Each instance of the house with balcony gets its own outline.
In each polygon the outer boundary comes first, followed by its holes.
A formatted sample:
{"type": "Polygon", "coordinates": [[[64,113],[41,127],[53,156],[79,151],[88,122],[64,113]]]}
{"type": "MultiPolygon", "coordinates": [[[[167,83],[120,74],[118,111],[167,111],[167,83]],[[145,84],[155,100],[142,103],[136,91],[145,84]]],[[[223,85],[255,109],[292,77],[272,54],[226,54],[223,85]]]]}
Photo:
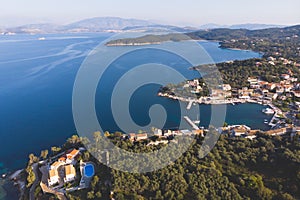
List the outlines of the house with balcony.
{"type": "Polygon", "coordinates": [[[55,185],[55,184],[59,183],[59,177],[57,169],[51,169],[50,171],[49,169],[49,174],[48,185],[51,186],[55,185]]]}
{"type": "Polygon", "coordinates": [[[64,181],[66,182],[70,182],[75,180],[76,176],[76,171],[73,165],[69,164],[71,165],[67,165],[64,167],[65,173],[64,181]]]}

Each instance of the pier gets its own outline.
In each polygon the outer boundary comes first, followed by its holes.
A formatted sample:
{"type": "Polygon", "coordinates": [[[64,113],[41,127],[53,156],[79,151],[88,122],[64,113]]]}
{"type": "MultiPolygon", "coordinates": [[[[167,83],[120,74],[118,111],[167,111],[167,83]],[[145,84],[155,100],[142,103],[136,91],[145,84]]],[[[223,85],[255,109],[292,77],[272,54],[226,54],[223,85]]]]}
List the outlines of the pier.
{"type": "Polygon", "coordinates": [[[189,102],[186,108],[188,110],[190,110],[194,101],[193,100],[189,100],[189,102]]]}
{"type": "Polygon", "coordinates": [[[189,125],[191,125],[194,130],[199,130],[199,128],[188,116],[184,116],[184,118],[189,125]]]}

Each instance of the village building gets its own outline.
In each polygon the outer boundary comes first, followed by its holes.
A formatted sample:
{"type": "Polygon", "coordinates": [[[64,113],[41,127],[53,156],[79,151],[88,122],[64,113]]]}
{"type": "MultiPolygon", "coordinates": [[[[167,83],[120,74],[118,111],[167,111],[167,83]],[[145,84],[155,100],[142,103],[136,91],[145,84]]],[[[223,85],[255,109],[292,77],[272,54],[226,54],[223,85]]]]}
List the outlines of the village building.
{"type": "Polygon", "coordinates": [[[148,137],[147,133],[139,133],[141,134],[136,134],[135,141],[139,141],[148,139],[148,137]]]}
{"type": "Polygon", "coordinates": [[[290,78],[290,75],[288,74],[281,74],[281,78],[286,79],[286,80],[290,78]]]}
{"type": "Polygon", "coordinates": [[[232,135],[236,137],[243,136],[243,135],[247,135],[247,133],[250,129],[249,127],[243,126],[235,126],[232,130],[232,135]]]}
{"type": "Polygon", "coordinates": [[[223,84],[222,86],[222,90],[226,91],[230,91],[232,89],[230,85],[228,84],[223,84]]]}
{"type": "Polygon", "coordinates": [[[276,129],[263,132],[268,135],[275,136],[280,136],[286,134],[287,130],[286,128],[279,128],[281,129],[276,129]]]}
{"type": "Polygon", "coordinates": [[[156,129],[158,128],[154,129],[154,130],[153,132],[155,136],[160,137],[163,135],[163,131],[160,129],[156,129]]]}
{"type": "Polygon", "coordinates": [[[129,133],[128,135],[128,139],[133,142],[134,140],[135,142],[135,138],[136,134],[134,133],[129,133]]]}

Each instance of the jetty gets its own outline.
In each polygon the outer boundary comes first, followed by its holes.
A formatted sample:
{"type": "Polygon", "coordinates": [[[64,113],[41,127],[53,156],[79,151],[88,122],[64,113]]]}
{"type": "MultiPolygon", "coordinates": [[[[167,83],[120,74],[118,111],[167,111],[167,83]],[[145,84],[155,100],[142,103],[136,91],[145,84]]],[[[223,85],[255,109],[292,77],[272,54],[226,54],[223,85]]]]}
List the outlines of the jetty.
{"type": "Polygon", "coordinates": [[[184,116],[184,118],[189,125],[191,125],[194,130],[200,130],[198,126],[187,116],[184,116]]]}
{"type": "Polygon", "coordinates": [[[194,101],[193,100],[189,100],[189,102],[186,108],[188,110],[190,110],[194,101]]]}

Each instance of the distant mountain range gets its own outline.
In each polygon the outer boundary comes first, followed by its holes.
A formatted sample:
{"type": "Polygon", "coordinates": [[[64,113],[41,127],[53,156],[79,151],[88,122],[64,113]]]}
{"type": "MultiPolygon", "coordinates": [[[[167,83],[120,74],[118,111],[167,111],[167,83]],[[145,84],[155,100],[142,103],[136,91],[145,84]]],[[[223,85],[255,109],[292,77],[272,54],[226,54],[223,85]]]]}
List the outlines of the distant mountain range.
{"type": "Polygon", "coordinates": [[[131,19],[126,19],[115,17],[98,17],[100,18],[95,18],[87,19],[80,21],[61,27],[62,30],[67,31],[76,31],[74,32],[80,31],[97,32],[101,31],[114,30],[121,30],[128,27],[143,26],[150,26],[155,24],[153,23],[145,20],[131,19]]]}
{"type": "Polygon", "coordinates": [[[286,26],[282,25],[266,24],[253,24],[249,23],[245,24],[229,25],[222,25],[210,23],[210,24],[201,25],[199,28],[200,29],[217,29],[221,28],[236,29],[241,29],[256,30],[272,28],[282,28],[286,26]]]}
{"type": "Polygon", "coordinates": [[[151,22],[146,20],[130,19],[126,19],[115,17],[97,17],[83,20],[73,23],[65,25],[49,24],[32,24],[15,27],[9,28],[0,28],[0,33],[4,34],[13,33],[43,34],[44,33],[65,33],[88,32],[109,32],[130,31],[136,29],[150,28],[153,29],[167,29],[176,31],[181,32],[189,32],[201,29],[214,29],[219,28],[242,29],[249,29],[249,30],[270,28],[277,27],[284,27],[279,25],[255,24],[245,24],[228,26],[224,25],[210,24],[203,25],[197,28],[193,27],[181,27],[166,25],[159,24],[151,22]]]}

